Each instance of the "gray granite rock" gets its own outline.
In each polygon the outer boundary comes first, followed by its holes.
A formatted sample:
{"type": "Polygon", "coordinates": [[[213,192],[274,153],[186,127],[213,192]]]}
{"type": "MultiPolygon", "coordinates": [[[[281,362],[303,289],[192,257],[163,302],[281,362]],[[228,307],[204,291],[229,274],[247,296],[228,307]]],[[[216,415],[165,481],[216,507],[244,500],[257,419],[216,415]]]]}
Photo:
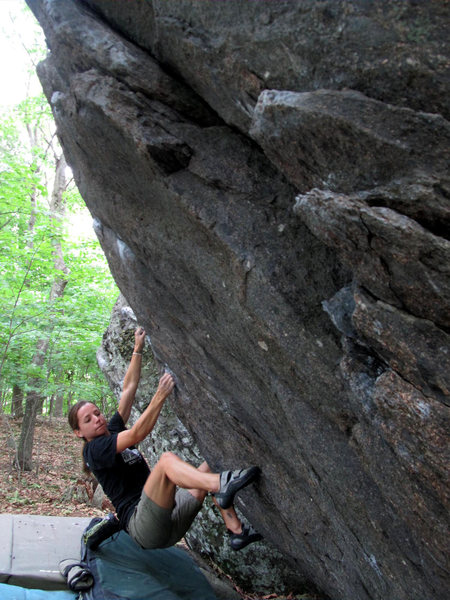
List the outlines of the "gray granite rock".
{"type": "Polygon", "coordinates": [[[50,54],[38,71],[58,126],[58,134],[115,278],[140,323],[148,330],[157,361],[176,373],[178,392],[172,405],[203,456],[217,470],[241,464],[260,464],[263,477],[240,495],[238,507],[284,557],[299,577],[310,580],[335,600],[442,599],[449,588],[447,564],[448,498],[446,423],[448,416],[449,247],[448,113],[449,3],[440,1],[270,0],[225,2],[186,0],[128,0],[126,4],[110,0],[28,0],[46,33],[50,54]]]}
{"type": "MultiPolygon", "coordinates": [[[[295,571],[277,549],[265,541],[258,542],[239,552],[233,551],[229,544],[229,537],[219,512],[212,502],[209,497],[184,539],[192,555],[202,568],[215,589],[218,598],[230,599],[239,596],[233,589],[230,579],[220,579],[217,575],[218,571],[226,573],[233,582],[243,590],[262,594],[273,593],[288,593],[294,590],[302,593],[311,588],[305,578],[295,571]]],[[[121,294],[114,307],[108,327],[103,336],[102,344],[97,353],[98,362],[118,400],[119,399],[126,370],[129,364],[134,341],[134,332],[138,326],[137,318],[121,294]]],[[[192,437],[173,411],[177,395],[176,389],[164,406],[153,431],[139,446],[152,467],[164,451],[172,451],[194,466],[198,466],[204,460],[192,437]]],[[[155,392],[162,367],[155,359],[151,347],[151,340],[147,335],[147,343],[143,353],[141,377],[130,421],[134,423],[147,405],[155,392]]],[[[238,509],[239,516],[245,524],[246,519],[238,509]]]]}

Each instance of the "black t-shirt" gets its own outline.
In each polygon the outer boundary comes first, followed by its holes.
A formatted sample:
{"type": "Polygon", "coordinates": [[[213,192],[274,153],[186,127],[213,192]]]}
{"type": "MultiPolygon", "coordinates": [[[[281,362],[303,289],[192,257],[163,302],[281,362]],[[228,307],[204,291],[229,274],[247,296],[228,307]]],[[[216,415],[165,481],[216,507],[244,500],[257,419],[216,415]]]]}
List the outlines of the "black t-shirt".
{"type": "Polygon", "coordinates": [[[119,412],[116,412],[108,423],[108,429],[111,435],[103,435],[95,438],[86,444],[83,450],[84,461],[93,473],[116,509],[117,515],[123,526],[126,527],[133,510],[140,498],[143,487],[150,472],[148,465],[140,452],[134,447],[128,448],[120,453],[116,453],[118,433],[126,429],[124,422],[119,412]]]}

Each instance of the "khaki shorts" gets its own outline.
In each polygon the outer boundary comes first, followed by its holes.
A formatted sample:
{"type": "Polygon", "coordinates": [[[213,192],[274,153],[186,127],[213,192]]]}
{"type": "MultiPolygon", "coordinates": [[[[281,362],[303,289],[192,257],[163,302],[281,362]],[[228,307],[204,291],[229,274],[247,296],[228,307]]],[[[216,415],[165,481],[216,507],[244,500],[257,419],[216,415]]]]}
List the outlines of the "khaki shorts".
{"type": "Polygon", "coordinates": [[[185,489],[177,489],[175,496],[175,505],[173,509],[164,509],[151,500],[143,490],[140,500],[129,521],[127,529],[130,536],[142,547],[147,549],[163,548],[172,546],[182,538],[191,525],[203,504],[185,489]]]}

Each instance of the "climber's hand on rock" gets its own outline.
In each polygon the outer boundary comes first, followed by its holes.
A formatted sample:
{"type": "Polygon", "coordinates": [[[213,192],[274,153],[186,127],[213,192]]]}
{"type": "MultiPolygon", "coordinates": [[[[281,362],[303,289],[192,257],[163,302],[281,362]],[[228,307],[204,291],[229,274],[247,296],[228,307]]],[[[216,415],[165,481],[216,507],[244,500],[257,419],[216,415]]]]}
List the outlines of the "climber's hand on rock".
{"type": "Polygon", "coordinates": [[[134,352],[142,352],[143,349],[145,345],[145,335],[146,335],[145,331],[142,327],[138,327],[135,332],[135,341],[134,352]]]}
{"type": "Polygon", "coordinates": [[[164,398],[170,395],[175,385],[174,379],[171,373],[165,372],[162,376],[159,382],[157,393],[159,394],[164,398]]]}

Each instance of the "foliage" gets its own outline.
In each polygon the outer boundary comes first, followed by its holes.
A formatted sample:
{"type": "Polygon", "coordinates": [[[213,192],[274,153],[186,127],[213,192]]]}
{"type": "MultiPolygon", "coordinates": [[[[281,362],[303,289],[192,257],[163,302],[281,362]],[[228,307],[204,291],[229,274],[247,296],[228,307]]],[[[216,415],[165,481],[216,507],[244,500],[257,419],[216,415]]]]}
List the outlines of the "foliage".
{"type": "Polygon", "coordinates": [[[2,308],[0,315],[0,371],[3,410],[9,411],[13,386],[18,386],[25,394],[30,391],[30,382],[36,378],[43,384],[47,400],[57,396],[64,397],[65,405],[73,398],[84,397],[103,404],[111,397],[106,383],[97,366],[95,355],[118,291],[109,272],[106,261],[97,241],[93,237],[90,226],[76,237],[71,230],[73,218],[83,212],[81,198],[73,184],[64,194],[65,215],[62,220],[50,208],[48,191],[55,168],[55,139],[51,117],[43,95],[28,100],[0,118],[1,145],[0,166],[0,300],[2,308]],[[50,294],[52,283],[58,275],[54,259],[56,241],[62,246],[64,262],[69,272],[63,276],[68,280],[63,297],[51,301],[50,294]],[[39,341],[49,336],[51,331],[51,340],[44,364],[36,367],[32,359],[39,341]]]}

